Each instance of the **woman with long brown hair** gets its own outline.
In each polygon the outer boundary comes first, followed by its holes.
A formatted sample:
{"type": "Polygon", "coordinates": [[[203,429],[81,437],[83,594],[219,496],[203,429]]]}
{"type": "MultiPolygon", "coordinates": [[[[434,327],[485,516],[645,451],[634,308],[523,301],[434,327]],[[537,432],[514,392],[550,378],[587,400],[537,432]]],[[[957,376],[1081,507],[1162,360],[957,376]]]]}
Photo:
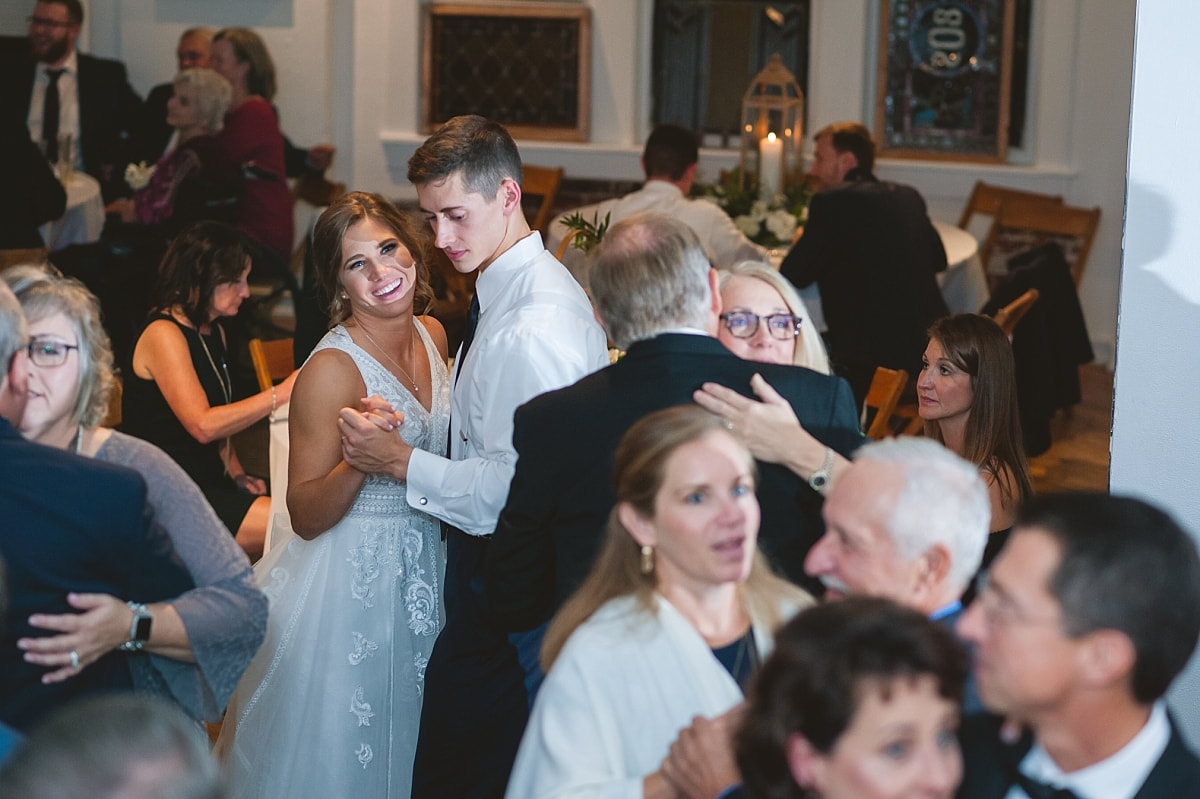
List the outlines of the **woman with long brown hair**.
{"type": "Polygon", "coordinates": [[[541,655],[548,676],[539,691],[506,794],[521,798],[559,795],[583,786],[647,797],[675,797],[678,792],[662,765],[670,745],[695,716],[718,717],[742,702],[742,688],[770,647],[773,629],[811,599],[804,592],[772,575],[756,546],[759,517],[753,459],[720,419],[696,406],[679,406],[648,415],[629,430],[614,455],[616,502],[602,549],[588,578],[550,624],[541,655]]]}
{"type": "Polygon", "coordinates": [[[429,301],[427,230],[379,196],[355,191],[337,200],[319,219],[314,234],[314,255],[335,325],[301,369],[289,411],[290,443],[288,508],[295,537],[272,549],[258,567],[258,576],[272,602],[266,640],[233,697],[218,746],[226,752],[233,797],[354,796],[408,798],[428,659],[443,620],[441,584],[444,561],[439,521],[406,502],[406,483],[393,477],[381,459],[369,463],[363,449],[373,452],[398,438],[410,446],[441,454],[448,442],[450,381],[445,363],[447,338],[436,319],[416,315],[429,301]],[[343,419],[352,414],[364,417],[368,433],[347,431],[343,419]]]}
{"type": "Polygon", "coordinates": [[[973,314],[958,314],[938,320],[929,330],[929,338],[917,384],[920,417],[925,420],[925,434],[978,466],[988,486],[992,507],[991,533],[985,563],[995,554],[1012,524],[1016,508],[1033,494],[1021,431],[1013,357],[1010,342],[997,324],[989,317],[973,314]]]}

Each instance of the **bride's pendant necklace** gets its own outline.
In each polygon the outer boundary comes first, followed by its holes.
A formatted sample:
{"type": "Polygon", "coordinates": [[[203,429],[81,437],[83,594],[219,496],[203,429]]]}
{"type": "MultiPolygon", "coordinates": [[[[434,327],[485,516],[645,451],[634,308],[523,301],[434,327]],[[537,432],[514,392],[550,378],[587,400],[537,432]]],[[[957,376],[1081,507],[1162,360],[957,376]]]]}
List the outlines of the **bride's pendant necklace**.
{"type": "MultiPolygon", "coordinates": [[[[419,387],[415,379],[395,360],[378,344],[361,323],[358,327],[366,337],[377,349],[385,358],[398,368],[411,383],[414,393],[419,393],[419,387]]],[[[414,363],[415,361],[415,341],[414,343],[414,363]]]]}

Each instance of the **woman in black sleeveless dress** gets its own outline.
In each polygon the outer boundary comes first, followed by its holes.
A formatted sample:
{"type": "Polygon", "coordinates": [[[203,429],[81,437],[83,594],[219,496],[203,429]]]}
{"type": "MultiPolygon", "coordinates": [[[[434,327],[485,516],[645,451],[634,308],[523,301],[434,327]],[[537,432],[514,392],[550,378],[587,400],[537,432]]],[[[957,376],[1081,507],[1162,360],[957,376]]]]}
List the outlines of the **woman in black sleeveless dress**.
{"type": "Polygon", "coordinates": [[[229,438],[254,424],[290,398],[295,372],[276,387],[234,402],[226,335],[220,319],[235,315],[247,295],[251,245],[243,233],[218,222],[200,222],[176,238],[164,258],[155,290],[154,310],[137,336],[126,372],[122,404],[122,430],[163,448],[193,478],[238,542],[252,558],[261,555],[269,518],[270,501],[263,481],[245,473],[229,438]]]}

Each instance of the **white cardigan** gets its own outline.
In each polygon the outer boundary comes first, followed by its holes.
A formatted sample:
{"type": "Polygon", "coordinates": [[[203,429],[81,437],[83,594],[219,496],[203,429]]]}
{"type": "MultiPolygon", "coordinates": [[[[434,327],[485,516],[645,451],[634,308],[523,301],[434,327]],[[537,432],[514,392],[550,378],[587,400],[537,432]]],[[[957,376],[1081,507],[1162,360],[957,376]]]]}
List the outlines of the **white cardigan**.
{"type": "MultiPolygon", "coordinates": [[[[623,797],[641,799],[643,777],[657,771],[681,729],[690,725],[695,716],[713,717],[723,714],[744,699],[741,690],[698,632],[666,599],[656,594],[656,612],[641,611],[633,597],[622,597],[606,603],[571,635],[541,687],[519,749],[506,794],[506,799],[540,799],[544,797],[623,797]]],[[[753,626],[755,642],[764,659],[772,646],[772,633],[756,620],[753,626]]]]}

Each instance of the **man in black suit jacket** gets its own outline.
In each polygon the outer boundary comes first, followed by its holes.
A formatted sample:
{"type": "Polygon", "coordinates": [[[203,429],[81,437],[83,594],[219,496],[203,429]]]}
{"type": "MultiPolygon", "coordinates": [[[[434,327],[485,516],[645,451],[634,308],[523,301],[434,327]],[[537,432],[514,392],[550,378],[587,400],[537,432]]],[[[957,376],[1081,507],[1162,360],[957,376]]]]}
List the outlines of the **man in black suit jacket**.
{"type": "MultiPolygon", "coordinates": [[[[0,557],[7,565],[9,609],[0,629],[0,722],[24,731],[49,711],[81,695],[133,689],[127,657],[148,657],[142,653],[111,651],[62,682],[42,683],[47,668],[26,662],[16,642],[22,638],[46,635],[47,631],[32,628],[27,621],[32,613],[72,613],[66,597],[71,592],[103,593],[142,603],[172,598],[194,587],[190,575],[175,553],[165,532],[153,522],[146,500],[146,484],[136,472],[24,440],[16,428],[24,409],[27,387],[27,330],[17,299],[0,280],[0,443],[0,557]]],[[[74,665],[67,655],[51,671],[74,665]]],[[[131,639],[135,614],[131,611],[131,639]]]]}
{"type": "MultiPolygon", "coordinates": [[[[857,414],[845,381],[798,367],[759,363],[738,359],[714,338],[721,308],[717,279],[694,232],[683,223],[662,215],[640,214],[611,227],[590,273],[593,299],[612,342],[629,351],[619,362],[572,385],[536,398],[516,410],[513,441],[519,458],[508,498],[489,549],[485,588],[490,610],[499,623],[510,631],[528,631],[545,622],[588,574],[613,505],[612,460],[617,443],[632,424],[652,411],[688,402],[705,381],[716,381],[750,396],[750,378],[759,372],[789,400],[806,430],[834,451],[847,454],[861,442],[857,414]]],[[[822,533],[820,494],[793,472],[777,464],[759,463],[758,499],[763,510],[759,544],[777,570],[793,580],[816,587],[803,573],[804,556],[822,533]]]]}
{"type": "Polygon", "coordinates": [[[779,271],[800,288],[817,282],[828,329],[825,338],[836,373],[847,377],[860,404],[878,366],[918,373],[926,343],[926,329],[937,319],[949,314],[934,275],[948,264],[939,235],[927,216],[925,202],[913,187],[877,180],[873,174],[875,146],[865,126],[843,121],[816,133],[813,164],[809,171],[822,189],[812,199],[802,236],[787,254],[779,271]]]}
{"type": "Polygon", "coordinates": [[[1122,799],[1162,799],[1200,795],[1200,760],[1186,748],[1161,699],[1190,657],[1200,636],[1200,562],[1194,542],[1169,516],[1139,500],[1096,494],[1037,498],[1021,510],[1013,534],[993,564],[975,602],[965,612],[957,627],[961,636],[976,647],[974,670],[983,704],[1010,721],[1003,726],[998,718],[976,717],[963,724],[964,781],[958,795],[966,799],[1004,799],[1015,785],[1033,799],[1062,788],[1077,796],[1122,799]]]}
{"type": "MultiPolygon", "coordinates": [[[[6,187],[0,193],[0,250],[41,248],[44,243],[38,228],[43,223],[61,217],[65,211],[67,198],[63,187],[30,138],[23,119],[0,110],[0,187],[6,187]]],[[[0,269],[5,264],[0,259],[0,269]]]]}
{"type": "Polygon", "coordinates": [[[60,104],[62,115],[59,132],[76,132],[83,170],[99,181],[106,202],[129,193],[123,170],[133,155],[132,135],[141,117],[141,100],[129,85],[124,64],[78,53],[74,46],[83,22],[83,11],[78,0],[39,0],[30,21],[28,54],[10,53],[0,59],[0,112],[15,113],[25,120],[36,122],[40,132],[45,107],[31,103],[34,97],[44,98],[48,82],[47,69],[65,69],[60,81],[60,104]],[[70,107],[77,108],[77,126],[71,124],[70,107]]]}

